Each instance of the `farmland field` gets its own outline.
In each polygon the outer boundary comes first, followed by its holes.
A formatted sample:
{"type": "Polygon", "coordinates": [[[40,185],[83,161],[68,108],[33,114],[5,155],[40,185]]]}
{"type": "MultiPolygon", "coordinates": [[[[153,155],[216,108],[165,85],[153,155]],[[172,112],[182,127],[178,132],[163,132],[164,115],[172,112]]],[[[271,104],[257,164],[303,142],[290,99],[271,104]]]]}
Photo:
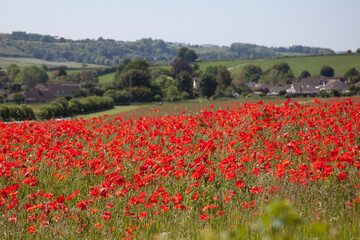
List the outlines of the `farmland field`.
{"type": "MultiPolygon", "coordinates": [[[[287,57],[247,59],[226,60],[212,61],[205,61],[198,63],[201,71],[205,71],[207,67],[214,66],[222,65],[232,69],[231,72],[234,75],[240,73],[245,65],[249,64],[253,64],[261,67],[263,71],[265,71],[270,68],[273,64],[282,62],[288,63],[294,74],[296,78],[300,75],[302,71],[306,70],[313,76],[319,76],[321,68],[326,65],[327,65],[335,69],[335,76],[343,76],[349,69],[353,68],[360,69],[360,54],[354,54],[352,55],[335,55],[313,56],[305,56],[287,57]]],[[[163,66],[168,69],[169,69],[169,66],[163,66]]]]}
{"type": "MultiPolygon", "coordinates": [[[[262,69],[264,71],[270,68],[273,64],[281,62],[289,63],[288,64],[297,78],[301,73],[302,71],[306,70],[313,76],[319,76],[321,68],[326,65],[334,68],[335,72],[335,76],[343,76],[349,69],[353,68],[360,69],[360,55],[359,54],[355,55],[340,55],[318,56],[304,56],[290,57],[272,58],[260,60],[256,59],[247,61],[248,64],[252,64],[260,66],[262,69]]],[[[235,69],[231,72],[234,74],[241,73],[242,67],[239,68],[235,69]]]]}
{"type": "Polygon", "coordinates": [[[147,112],[138,109],[119,115],[103,118],[0,124],[2,129],[0,136],[0,239],[240,239],[357,239],[360,234],[360,159],[360,116],[360,98],[349,98],[303,101],[281,99],[261,101],[225,101],[194,103],[184,106],[168,105],[147,107],[147,112]]]}
{"type": "MultiPolygon", "coordinates": [[[[302,71],[306,70],[313,76],[319,76],[321,68],[326,65],[331,66],[335,71],[335,76],[343,76],[349,69],[353,68],[360,69],[360,55],[353,54],[355,55],[341,55],[319,56],[307,56],[285,57],[272,58],[254,59],[242,59],[230,60],[208,61],[199,62],[198,64],[201,71],[205,72],[208,67],[222,65],[230,69],[233,76],[240,73],[245,66],[249,64],[257,65],[261,67],[264,72],[276,63],[284,62],[288,63],[294,74],[297,78],[301,73],[302,71]]],[[[115,73],[111,73],[99,77],[99,83],[102,84],[112,82],[114,79],[115,73]]],[[[169,65],[158,66],[165,69],[171,70],[171,66],[169,65]]]]}
{"type": "MultiPolygon", "coordinates": [[[[50,67],[54,67],[64,65],[68,67],[69,68],[83,68],[82,63],[70,62],[52,62],[44,60],[32,58],[28,58],[8,57],[0,57],[0,67],[4,68],[9,65],[13,63],[14,64],[16,64],[21,67],[29,65],[35,65],[40,66],[44,64],[50,67]]],[[[101,65],[90,64],[86,64],[88,68],[101,67],[105,67],[101,65]]]]}
{"type": "Polygon", "coordinates": [[[112,73],[101,76],[98,77],[99,81],[100,84],[102,85],[108,83],[110,83],[114,81],[114,78],[116,74],[115,72],[113,73],[112,73]]]}

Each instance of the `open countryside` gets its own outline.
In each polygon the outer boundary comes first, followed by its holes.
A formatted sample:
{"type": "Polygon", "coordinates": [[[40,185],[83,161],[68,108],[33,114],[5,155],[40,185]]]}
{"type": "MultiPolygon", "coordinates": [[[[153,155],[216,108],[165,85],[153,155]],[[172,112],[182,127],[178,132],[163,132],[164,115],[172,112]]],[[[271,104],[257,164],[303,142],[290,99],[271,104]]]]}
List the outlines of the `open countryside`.
{"type": "Polygon", "coordinates": [[[10,34],[0,34],[0,200],[0,239],[185,239],[220,240],[255,239],[357,239],[360,234],[360,79],[360,50],[337,53],[333,49],[297,45],[286,47],[267,47],[254,44],[233,43],[229,47],[206,44],[194,45],[145,38],[135,41],[118,41],[105,38],[76,40],[55,36],[16,31],[10,34]]]}

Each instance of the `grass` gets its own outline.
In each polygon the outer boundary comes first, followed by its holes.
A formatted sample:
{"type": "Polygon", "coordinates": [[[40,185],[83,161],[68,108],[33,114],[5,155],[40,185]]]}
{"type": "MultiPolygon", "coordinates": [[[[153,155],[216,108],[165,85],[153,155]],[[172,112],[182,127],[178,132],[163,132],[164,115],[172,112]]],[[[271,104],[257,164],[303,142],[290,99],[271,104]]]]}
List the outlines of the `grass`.
{"type": "Polygon", "coordinates": [[[113,73],[108,74],[98,77],[98,78],[100,85],[107,84],[105,83],[110,83],[114,81],[114,78],[116,74],[115,72],[113,73]]]}
{"type": "Polygon", "coordinates": [[[121,115],[121,113],[129,111],[134,110],[141,108],[141,106],[137,106],[132,105],[128,106],[115,106],[114,109],[93,113],[81,115],[78,115],[73,118],[78,119],[82,118],[85,119],[90,119],[100,117],[104,117],[104,115],[108,115],[110,116],[117,115],[121,115]]]}
{"type": "Polygon", "coordinates": [[[228,68],[231,68],[248,63],[248,60],[242,59],[238,59],[240,60],[228,60],[212,61],[208,61],[200,62],[199,65],[201,71],[205,72],[208,67],[218,66],[220,65],[224,66],[228,68]]]}
{"type": "MultiPolygon", "coordinates": [[[[297,78],[305,69],[313,76],[319,76],[321,68],[326,65],[327,65],[335,69],[335,76],[343,76],[349,69],[354,68],[360,71],[360,54],[353,54],[351,55],[336,55],[314,56],[302,56],[267,58],[248,59],[244,59],[208,61],[203,61],[198,63],[201,71],[205,71],[208,67],[213,66],[217,66],[222,65],[228,68],[232,68],[231,72],[233,76],[234,75],[239,74],[242,70],[247,64],[251,64],[260,66],[264,72],[276,63],[284,62],[288,63],[294,74],[297,78]]],[[[170,66],[168,65],[166,66],[160,66],[169,70],[170,66]]]]}
{"type": "MultiPolygon", "coordinates": [[[[93,113],[78,115],[72,118],[76,119],[80,119],[81,118],[86,119],[90,119],[100,117],[104,117],[104,115],[113,116],[119,116],[123,113],[130,111],[133,111],[142,108],[146,108],[150,105],[146,104],[142,104],[144,105],[138,105],[120,106],[116,106],[112,109],[110,109],[103,111],[93,113]]],[[[48,105],[49,104],[38,103],[34,104],[28,104],[28,105],[35,113],[39,111],[41,107],[48,105]]]]}
{"type": "MultiPolygon", "coordinates": [[[[319,76],[321,68],[326,65],[332,67],[335,71],[335,76],[343,76],[349,69],[353,68],[360,69],[360,55],[352,55],[340,55],[318,56],[304,56],[290,57],[272,58],[259,60],[259,59],[244,61],[248,64],[253,64],[261,67],[264,72],[276,63],[283,62],[288,63],[294,74],[297,78],[305,69],[313,76],[319,76]]],[[[233,70],[232,73],[234,75],[240,73],[244,67],[240,67],[233,70]]]]}
{"type": "MultiPolygon", "coordinates": [[[[82,63],[70,62],[52,62],[44,60],[32,58],[25,58],[5,57],[0,57],[0,67],[4,68],[7,66],[11,64],[16,64],[21,67],[29,65],[35,65],[40,66],[43,64],[48,65],[46,66],[53,67],[63,65],[67,66],[69,68],[83,68],[83,67],[82,63]]],[[[86,64],[88,68],[103,67],[105,66],[93,64],[86,64]]]]}

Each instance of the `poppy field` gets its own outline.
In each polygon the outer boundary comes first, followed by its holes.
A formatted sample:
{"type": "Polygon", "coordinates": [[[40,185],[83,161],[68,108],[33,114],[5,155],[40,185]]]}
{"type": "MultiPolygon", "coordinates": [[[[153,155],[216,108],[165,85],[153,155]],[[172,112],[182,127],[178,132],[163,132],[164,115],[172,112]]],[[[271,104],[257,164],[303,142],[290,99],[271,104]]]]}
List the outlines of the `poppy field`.
{"type": "Polygon", "coordinates": [[[222,239],[356,239],[360,234],[360,137],[360,105],[356,99],[347,99],[324,101],[314,100],[310,102],[300,103],[290,100],[275,104],[261,101],[254,103],[240,103],[218,109],[212,105],[197,112],[181,111],[173,115],[155,115],[161,110],[153,109],[154,116],[109,119],[102,118],[13,123],[0,123],[0,239],[222,239]]]}

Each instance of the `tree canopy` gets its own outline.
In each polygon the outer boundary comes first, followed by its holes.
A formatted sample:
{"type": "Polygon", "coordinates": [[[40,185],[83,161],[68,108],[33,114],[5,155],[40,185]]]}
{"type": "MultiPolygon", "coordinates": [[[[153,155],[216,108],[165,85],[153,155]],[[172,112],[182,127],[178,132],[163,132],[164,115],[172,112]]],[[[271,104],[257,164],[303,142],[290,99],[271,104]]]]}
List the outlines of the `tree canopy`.
{"type": "Polygon", "coordinates": [[[346,72],[344,76],[345,78],[349,79],[352,84],[356,83],[360,81],[360,75],[359,71],[358,71],[354,68],[352,68],[346,72]]]}
{"type": "Polygon", "coordinates": [[[188,62],[195,62],[198,57],[194,50],[192,50],[186,47],[182,47],[177,50],[177,52],[176,59],[188,62]]]}
{"type": "Polygon", "coordinates": [[[150,86],[150,74],[149,65],[146,61],[139,59],[137,60],[131,61],[131,62],[127,64],[123,71],[122,71],[118,80],[121,89],[138,86],[150,86]]]}
{"type": "Polygon", "coordinates": [[[182,92],[186,92],[190,95],[192,94],[193,84],[191,76],[188,72],[184,71],[183,71],[178,74],[176,78],[178,86],[179,91],[182,92]]]}
{"type": "Polygon", "coordinates": [[[188,72],[190,75],[192,72],[192,68],[189,63],[189,62],[181,60],[179,60],[175,59],[171,64],[172,70],[171,68],[172,75],[175,79],[177,75],[181,73],[179,72],[188,72]]]}
{"type": "Polygon", "coordinates": [[[305,70],[300,74],[299,78],[307,78],[311,77],[311,74],[306,70],[305,70]]]}
{"type": "Polygon", "coordinates": [[[21,80],[24,85],[28,89],[32,88],[36,85],[40,83],[46,83],[48,80],[48,76],[46,72],[41,68],[37,66],[27,66],[22,69],[21,78],[21,80]]]}
{"type": "Polygon", "coordinates": [[[14,32],[11,34],[2,34],[0,37],[0,56],[15,57],[30,57],[52,61],[69,61],[105,65],[118,65],[124,58],[137,59],[143,59],[150,62],[169,63],[175,58],[193,63],[198,57],[202,59],[237,58],[271,57],[282,56],[288,54],[310,54],[314,55],[321,54],[335,54],[331,49],[298,46],[273,48],[266,47],[253,44],[233,43],[230,47],[189,45],[188,47],[182,47],[178,44],[166,42],[149,38],[144,38],[134,42],[122,41],[118,41],[111,39],[105,39],[100,37],[96,40],[87,39],[79,40],[74,40],[44,35],[21,32],[14,32]]]}
{"type": "Polygon", "coordinates": [[[320,72],[321,76],[328,77],[333,77],[334,75],[334,69],[332,67],[328,66],[324,66],[322,67],[320,72]]]}
{"type": "Polygon", "coordinates": [[[287,63],[276,63],[265,72],[261,78],[261,82],[271,85],[275,86],[284,84],[286,79],[295,77],[290,67],[287,63]]]}
{"type": "Polygon", "coordinates": [[[260,78],[263,73],[262,69],[258,66],[250,64],[249,64],[244,67],[242,73],[243,71],[244,78],[245,78],[247,82],[252,82],[256,83],[258,82],[260,78]]]}
{"type": "Polygon", "coordinates": [[[216,88],[218,84],[216,80],[216,76],[212,74],[206,73],[201,76],[199,84],[199,89],[201,93],[201,95],[206,97],[209,98],[215,94],[216,88]]]}

